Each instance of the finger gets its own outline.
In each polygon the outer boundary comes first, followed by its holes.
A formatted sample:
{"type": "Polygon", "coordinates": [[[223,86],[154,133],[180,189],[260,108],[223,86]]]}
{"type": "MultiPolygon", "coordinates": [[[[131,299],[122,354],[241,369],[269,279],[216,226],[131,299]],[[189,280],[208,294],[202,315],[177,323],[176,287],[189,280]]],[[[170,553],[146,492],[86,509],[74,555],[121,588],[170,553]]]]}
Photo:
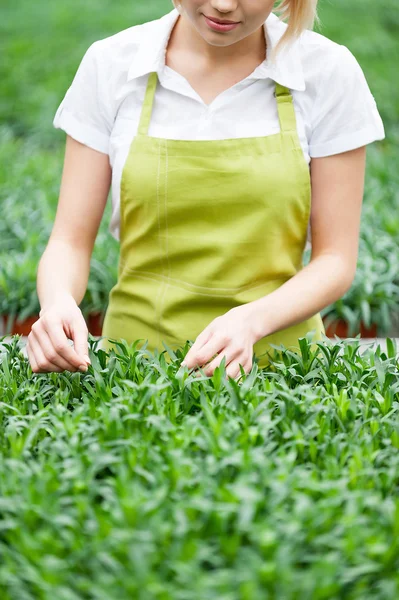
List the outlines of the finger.
{"type": "Polygon", "coordinates": [[[240,376],[241,378],[241,372],[240,365],[242,366],[244,371],[247,376],[251,370],[252,366],[252,359],[251,357],[251,361],[242,361],[238,360],[233,363],[230,364],[228,369],[226,369],[226,376],[229,376],[236,379],[237,380],[240,376]]]}
{"type": "Polygon", "coordinates": [[[35,360],[37,369],[35,372],[49,372],[53,371],[60,372],[61,370],[58,366],[48,361],[43,352],[36,338],[30,334],[29,341],[29,345],[32,352],[35,360]]]}
{"type": "Polygon", "coordinates": [[[183,365],[187,365],[189,369],[190,368],[198,363],[192,361],[196,358],[196,354],[207,342],[210,338],[213,333],[209,330],[205,329],[196,339],[194,343],[188,352],[186,356],[182,362],[183,365]]]}
{"type": "Polygon", "coordinates": [[[31,368],[34,373],[39,371],[39,368],[33,352],[28,341],[26,344],[26,350],[31,368]]]}
{"type": "Polygon", "coordinates": [[[226,377],[230,377],[236,379],[238,378],[236,377],[240,374],[240,370],[237,362],[235,361],[235,362],[230,364],[229,367],[230,368],[226,370],[226,377]]]}
{"type": "Polygon", "coordinates": [[[236,358],[240,351],[234,352],[229,348],[224,348],[210,363],[203,367],[204,372],[209,376],[213,375],[214,371],[215,371],[216,367],[219,367],[224,357],[225,359],[225,364],[226,368],[231,362],[234,358],[236,358]]]}
{"type": "Polygon", "coordinates": [[[70,346],[62,324],[58,322],[51,323],[44,321],[44,326],[50,338],[51,342],[57,353],[73,366],[77,368],[81,365],[86,365],[86,361],[81,357],[78,354],[74,348],[70,346]]]}
{"type": "Polygon", "coordinates": [[[213,359],[217,359],[220,352],[226,348],[226,344],[223,338],[214,334],[205,345],[197,351],[193,359],[198,366],[202,366],[206,365],[213,359]]]}
{"type": "Polygon", "coordinates": [[[88,329],[85,321],[82,318],[82,322],[77,321],[73,324],[72,331],[72,337],[74,344],[74,348],[78,355],[83,358],[86,362],[90,363],[88,344],[88,329]]]}
{"type": "Polygon", "coordinates": [[[38,343],[44,356],[50,364],[52,364],[60,368],[60,370],[70,370],[75,371],[78,369],[73,365],[72,365],[61,356],[57,354],[57,352],[54,348],[52,344],[49,336],[46,330],[43,327],[40,333],[40,339],[38,336],[37,329],[31,332],[31,335],[34,336],[34,340],[38,343]]]}

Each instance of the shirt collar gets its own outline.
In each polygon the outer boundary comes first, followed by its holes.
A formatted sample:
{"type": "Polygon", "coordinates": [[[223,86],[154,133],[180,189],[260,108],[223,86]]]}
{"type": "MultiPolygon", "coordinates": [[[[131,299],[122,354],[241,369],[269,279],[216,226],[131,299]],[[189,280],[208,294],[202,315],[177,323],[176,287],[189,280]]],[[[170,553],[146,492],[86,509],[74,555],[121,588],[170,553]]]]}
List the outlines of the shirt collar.
{"type": "MultiPolygon", "coordinates": [[[[174,9],[159,19],[145,25],[154,27],[151,31],[143,29],[143,38],[140,42],[139,49],[128,71],[127,79],[130,80],[149,73],[162,71],[165,65],[165,53],[167,44],[174,25],[179,15],[178,11],[174,9]]],[[[252,75],[256,79],[269,78],[290,89],[302,91],[306,89],[302,67],[297,46],[297,39],[290,44],[281,48],[274,62],[269,64],[266,60],[257,67],[252,75]]],[[[280,20],[278,16],[271,12],[263,25],[266,41],[268,48],[274,48],[288,26],[280,20]]]]}

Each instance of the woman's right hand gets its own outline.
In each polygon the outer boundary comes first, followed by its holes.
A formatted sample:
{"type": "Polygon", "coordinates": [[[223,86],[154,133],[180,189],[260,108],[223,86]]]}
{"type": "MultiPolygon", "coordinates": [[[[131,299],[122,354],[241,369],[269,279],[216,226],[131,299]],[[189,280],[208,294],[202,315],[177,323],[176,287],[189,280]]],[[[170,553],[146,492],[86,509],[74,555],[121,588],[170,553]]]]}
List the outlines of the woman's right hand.
{"type": "Polygon", "coordinates": [[[73,296],[66,296],[40,312],[40,318],[32,326],[26,346],[29,362],[34,373],[51,372],[61,372],[66,370],[74,372],[78,370],[87,371],[87,364],[91,364],[88,354],[88,329],[84,318],[73,296]],[[68,338],[74,341],[74,347],[68,343],[68,338]]]}

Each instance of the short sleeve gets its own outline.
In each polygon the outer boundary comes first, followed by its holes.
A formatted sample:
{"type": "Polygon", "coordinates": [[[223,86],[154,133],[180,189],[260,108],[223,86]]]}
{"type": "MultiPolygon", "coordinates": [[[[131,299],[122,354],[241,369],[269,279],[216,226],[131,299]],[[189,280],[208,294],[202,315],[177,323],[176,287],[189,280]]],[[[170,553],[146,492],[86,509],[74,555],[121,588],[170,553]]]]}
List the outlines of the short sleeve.
{"type": "Polygon", "coordinates": [[[94,42],[88,49],[83,57],[72,82],[56,112],[53,122],[53,127],[64,130],[69,135],[78,141],[94,149],[107,154],[109,153],[109,140],[112,127],[109,105],[107,109],[107,87],[104,83],[104,77],[101,71],[102,61],[100,60],[98,42],[94,42]]]}
{"type": "Polygon", "coordinates": [[[348,151],[385,138],[384,126],[378,111],[375,100],[370,90],[364,74],[357,60],[347,47],[340,45],[338,55],[334,62],[333,67],[327,70],[326,74],[321,76],[320,84],[311,115],[311,137],[309,141],[309,157],[322,157],[348,151]]]}

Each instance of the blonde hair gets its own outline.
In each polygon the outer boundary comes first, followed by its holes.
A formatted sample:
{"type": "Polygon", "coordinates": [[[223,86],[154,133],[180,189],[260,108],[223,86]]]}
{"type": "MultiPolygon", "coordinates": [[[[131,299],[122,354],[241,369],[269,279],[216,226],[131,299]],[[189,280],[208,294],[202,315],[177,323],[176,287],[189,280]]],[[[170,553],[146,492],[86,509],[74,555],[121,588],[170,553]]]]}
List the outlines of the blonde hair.
{"type": "MultiPolygon", "coordinates": [[[[281,21],[287,20],[287,29],[277,44],[272,50],[268,58],[273,62],[278,53],[285,46],[290,44],[302,34],[302,32],[308,29],[312,30],[316,22],[320,26],[320,20],[317,11],[318,0],[280,0],[280,3],[276,0],[275,5],[276,12],[280,13],[279,17],[281,21]]],[[[180,4],[180,0],[172,0],[173,5],[177,10],[180,4]]]]}
{"type": "Polygon", "coordinates": [[[316,22],[320,26],[320,19],[317,13],[318,0],[281,0],[275,10],[281,14],[278,15],[281,20],[287,19],[287,28],[284,34],[279,41],[276,46],[272,51],[273,60],[281,48],[289,44],[299,37],[304,31],[308,29],[312,30],[316,22]]]}

